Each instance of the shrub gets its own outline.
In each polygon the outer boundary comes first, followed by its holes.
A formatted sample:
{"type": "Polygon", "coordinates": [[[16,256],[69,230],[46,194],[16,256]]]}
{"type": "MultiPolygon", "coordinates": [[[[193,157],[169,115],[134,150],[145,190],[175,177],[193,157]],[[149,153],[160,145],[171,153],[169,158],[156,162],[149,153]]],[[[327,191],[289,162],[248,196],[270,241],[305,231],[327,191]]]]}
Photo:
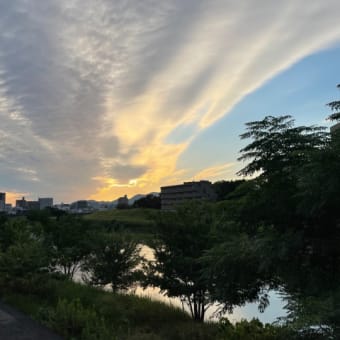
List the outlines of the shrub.
{"type": "Polygon", "coordinates": [[[103,318],[98,315],[94,309],[86,308],[80,303],[79,298],[71,301],[61,300],[60,299],[55,309],[47,308],[41,309],[38,318],[44,322],[49,327],[60,333],[60,334],[68,339],[91,340],[112,340],[116,339],[111,330],[107,326],[103,318]]]}
{"type": "Polygon", "coordinates": [[[284,340],[289,339],[293,340],[298,338],[296,333],[288,327],[284,326],[268,324],[263,324],[257,319],[253,319],[250,321],[242,320],[233,325],[228,320],[223,318],[220,322],[220,329],[221,339],[232,340],[284,340]]]}

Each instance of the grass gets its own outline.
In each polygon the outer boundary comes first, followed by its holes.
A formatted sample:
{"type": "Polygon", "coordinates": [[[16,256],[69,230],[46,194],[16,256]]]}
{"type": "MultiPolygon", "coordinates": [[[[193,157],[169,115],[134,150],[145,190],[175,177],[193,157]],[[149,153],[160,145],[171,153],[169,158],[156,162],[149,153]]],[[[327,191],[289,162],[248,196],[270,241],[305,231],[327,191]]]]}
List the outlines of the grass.
{"type": "MultiPolygon", "coordinates": [[[[64,324],[70,322],[65,319],[69,312],[69,318],[75,318],[74,314],[79,314],[78,322],[89,317],[85,324],[93,323],[97,329],[102,319],[105,331],[112,335],[112,339],[174,339],[178,340],[185,339],[215,339],[218,332],[218,325],[211,323],[199,324],[191,320],[188,314],[176,307],[167,305],[158,301],[153,301],[149,298],[126,294],[115,294],[66,280],[58,280],[50,278],[41,282],[41,286],[32,293],[13,291],[7,291],[3,296],[4,301],[16,307],[36,319],[44,322],[58,333],[70,339],[69,333],[64,332],[71,327],[64,324]],[[60,309],[60,301],[64,302],[60,309]],[[78,301],[78,305],[73,302],[78,301]]],[[[74,339],[87,339],[84,334],[74,339]]],[[[107,339],[99,337],[92,335],[93,339],[107,339]]],[[[73,325],[77,322],[73,320],[73,325]]]]}
{"type": "Polygon", "coordinates": [[[100,224],[106,224],[125,232],[129,233],[132,238],[141,243],[148,244],[154,237],[154,223],[153,216],[160,212],[154,209],[112,209],[114,210],[102,211],[98,211],[88,215],[85,215],[83,218],[94,222],[100,224]]]}
{"type": "Polygon", "coordinates": [[[156,212],[154,209],[113,209],[106,211],[98,211],[91,214],[85,216],[84,218],[87,219],[99,221],[115,221],[129,224],[130,223],[136,223],[142,225],[153,225],[152,215],[156,212]]]}

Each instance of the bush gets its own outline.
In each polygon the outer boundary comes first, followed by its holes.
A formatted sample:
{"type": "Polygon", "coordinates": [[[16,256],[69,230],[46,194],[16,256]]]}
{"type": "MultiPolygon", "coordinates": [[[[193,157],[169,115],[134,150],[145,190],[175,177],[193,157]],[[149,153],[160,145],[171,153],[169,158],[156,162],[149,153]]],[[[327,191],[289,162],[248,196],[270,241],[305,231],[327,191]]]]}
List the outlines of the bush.
{"type": "Polygon", "coordinates": [[[228,319],[223,318],[220,322],[220,329],[221,339],[232,340],[275,340],[298,339],[297,334],[292,330],[285,326],[276,325],[268,324],[263,324],[257,319],[253,319],[250,321],[242,320],[234,325],[231,324],[228,319]]]}
{"type": "Polygon", "coordinates": [[[103,318],[98,315],[94,309],[86,308],[80,303],[79,298],[71,301],[61,300],[60,299],[55,309],[47,308],[41,308],[38,318],[44,322],[49,327],[60,333],[60,334],[68,339],[91,340],[112,340],[116,338],[107,326],[103,318]]]}

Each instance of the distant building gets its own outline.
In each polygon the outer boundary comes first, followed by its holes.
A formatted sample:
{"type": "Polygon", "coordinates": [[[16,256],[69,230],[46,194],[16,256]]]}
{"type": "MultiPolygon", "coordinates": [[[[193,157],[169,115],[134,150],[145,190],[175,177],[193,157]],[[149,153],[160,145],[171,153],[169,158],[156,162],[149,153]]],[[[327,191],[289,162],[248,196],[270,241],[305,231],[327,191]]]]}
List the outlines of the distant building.
{"type": "Polygon", "coordinates": [[[215,200],[217,196],[212,186],[211,182],[204,180],[200,181],[184,182],[183,184],[177,185],[167,186],[161,187],[161,210],[171,210],[175,209],[177,205],[185,201],[194,199],[215,200]]]}
{"type": "Polygon", "coordinates": [[[127,195],[124,196],[119,198],[118,197],[117,207],[118,209],[122,209],[130,207],[129,206],[129,201],[127,197],[127,195]]]}
{"type": "Polygon", "coordinates": [[[53,207],[53,198],[40,198],[38,199],[39,205],[39,207],[41,210],[48,207],[53,207]]]}
{"type": "Polygon", "coordinates": [[[69,211],[71,207],[71,205],[70,204],[60,203],[60,204],[53,206],[60,210],[67,211],[69,211]]]}
{"type": "Polygon", "coordinates": [[[76,202],[76,208],[79,209],[87,209],[88,207],[88,202],[85,200],[80,200],[76,202]]]}
{"type": "Polygon", "coordinates": [[[21,197],[23,198],[20,200],[16,200],[16,208],[25,209],[27,209],[27,200],[26,202],[25,197],[21,197]]]}
{"type": "Polygon", "coordinates": [[[81,213],[85,213],[89,211],[90,209],[90,208],[88,204],[87,200],[79,200],[75,202],[74,202],[70,205],[70,209],[72,212],[81,213]]]}
{"type": "Polygon", "coordinates": [[[16,200],[16,208],[17,208],[21,210],[39,210],[40,206],[38,201],[29,201],[25,200],[25,197],[21,197],[23,198],[19,200],[16,200]]]}
{"type": "Polygon", "coordinates": [[[39,210],[40,208],[39,202],[37,201],[27,201],[27,209],[30,210],[39,210]]]}
{"type": "Polygon", "coordinates": [[[0,193],[0,211],[5,211],[6,207],[6,193],[0,193]]]}

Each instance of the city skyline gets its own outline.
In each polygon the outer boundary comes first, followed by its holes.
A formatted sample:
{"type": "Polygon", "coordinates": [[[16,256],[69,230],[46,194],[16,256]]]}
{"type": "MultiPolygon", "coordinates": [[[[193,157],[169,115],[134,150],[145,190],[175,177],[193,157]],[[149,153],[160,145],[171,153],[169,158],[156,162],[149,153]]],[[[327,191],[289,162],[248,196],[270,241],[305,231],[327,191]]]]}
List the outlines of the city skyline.
{"type": "Polygon", "coordinates": [[[246,1],[198,0],[157,2],[153,1],[54,1],[41,3],[16,0],[5,0],[0,6],[0,192],[6,192],[8,203],[23,196],[29,198],[53,196],[57,202],[70,202],[80,199],[111,201],[119,197],[158,191],[161,186],[203,179],[211,181],[237,179],[236,173],[244,164],[237,161],[238,151],[248,142],[238,139],[246,122],[262,118],[266,115],[292,114],[298,124],[330,126],[324,119],[330,113],[325,104],[340,97],[336,86],[340,81],[340,27],[338,23],[340,3],[335,0],[288,1],[246,1]]]}

